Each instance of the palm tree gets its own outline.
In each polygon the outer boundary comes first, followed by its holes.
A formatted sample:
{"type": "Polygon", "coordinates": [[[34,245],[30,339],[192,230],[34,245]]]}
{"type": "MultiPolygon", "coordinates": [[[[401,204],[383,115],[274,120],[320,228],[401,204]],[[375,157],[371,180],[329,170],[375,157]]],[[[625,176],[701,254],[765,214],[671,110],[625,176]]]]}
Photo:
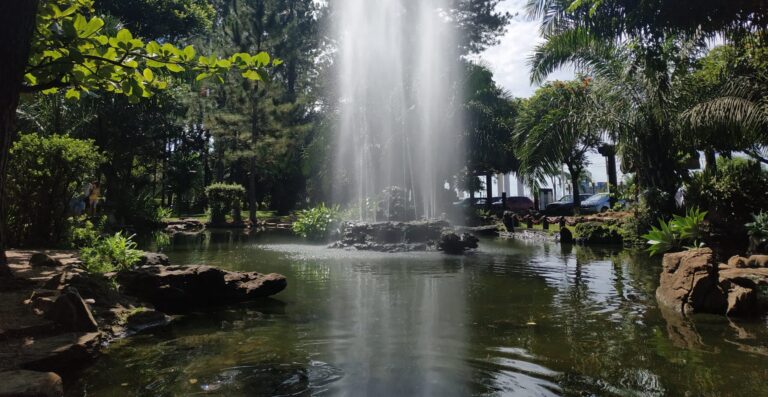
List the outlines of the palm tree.
{"type": "Polygon", "coordinates": [[[671,39],[644,41],[637,39],[614,38],[608,34],[609,30],[591,19],[590,12],[581,8],[570,10],[571,0],[533,1],[532,14],[543,18],[542,32],[545,41],[536,48],[530,60],[532,82],[542,82],[554,70],[568,64],[574,65],[579,71],[595,77],[596,106],[601,109],[597,117],[600,124],[617,144],[624,168],[637,173],[637,179],[647,206],[668,214],[674,210],[674,195],[685,173],[685,166],[678,160],[691,150],[689,141],[680,135],[678,117],[682,110],[681,92],[682,78],[692,66],[693,60],[703,49],[704,41],[697,37],[689,40],[671,39]]]}
{"type": "Polygon", "coordinates": [[[558,175],[563,164],[567,167],[573,188],[574,208],[578,213],[580,204],[579,189],[581,179],[588,164],[587,153],[595,149],[602,140],[594,116],[594,109],[589,78],[581,81],[551,83],[543,86],[525,103],[516,123],[513,140],[520,163],[520,173],[536,187],[540,182],[545,182],[549,176],[558,175]]]}

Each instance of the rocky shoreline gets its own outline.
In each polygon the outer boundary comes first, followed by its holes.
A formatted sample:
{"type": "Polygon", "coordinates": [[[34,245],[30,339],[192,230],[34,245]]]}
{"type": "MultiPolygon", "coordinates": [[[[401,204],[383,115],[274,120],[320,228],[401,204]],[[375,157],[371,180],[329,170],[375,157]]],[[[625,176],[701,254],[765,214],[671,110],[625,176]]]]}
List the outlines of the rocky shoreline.
{"type": "Polygon", "coordinates": [[[285,277],[277,274],[231,272],[208,266],[172,266],[163,254],[146,254],[140,266],[130,271],[103,275],[86,273],[80,269],[75,252],[53,251],[38,253],[27,251],[8,251],[9,263],[17,281],[16,288],[0,290],[0,396],[61,396],[67,379],[92,362],[110,341],[171,323],[172,316],[214,305],[231,304],[256,300],[279,293],[288,285],[285,277]]]}

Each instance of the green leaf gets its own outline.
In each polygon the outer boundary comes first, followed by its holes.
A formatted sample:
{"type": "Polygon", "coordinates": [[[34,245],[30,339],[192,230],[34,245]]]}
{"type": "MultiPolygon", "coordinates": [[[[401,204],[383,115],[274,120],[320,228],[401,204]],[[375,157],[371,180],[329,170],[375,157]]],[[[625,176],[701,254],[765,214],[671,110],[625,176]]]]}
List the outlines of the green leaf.
{"type": "Polygon", "coordinates": [[[65,99],[79,100],[81,96],[79,91],[78,90],[74,88],[69,88],[65,94],[65,99]]]}
{"type": "Polygon", "coordinates": [[[133,37],[130,31],[126,29],[122,29],[117,33],[116,38],[120,43],[129,43],[132,39],[133,41],[133,37]]]}
{"type": "Polygon", "coordinates": [[[154,74],[151,69],[147,68],[145,68],[142,73],[145,80],[150,81],[152,81],[154,78],[154,74]]]}
{"type": "Polygon", "coordinates": [[[173,63],[169,63],[167,64],[166,65],[166,69],[170,71],[170,72],[177,73],[183,72],[185,69],[181,66],[177,64],[173,63]]]}
{"type": "Polygon", "coordinates": [[[269,64],[270,60],[270,56],[265,52],[260,52],[253,57],[258,66],[265,66],[269,64]]]}
{"type": "Polygon", "coordinates": [[[243,77],[250,80],[255,81],[261,80],[261,77],[258,72],[257,72],[253,70],[249,70],[247,71],[242,73],[243,77]]]}

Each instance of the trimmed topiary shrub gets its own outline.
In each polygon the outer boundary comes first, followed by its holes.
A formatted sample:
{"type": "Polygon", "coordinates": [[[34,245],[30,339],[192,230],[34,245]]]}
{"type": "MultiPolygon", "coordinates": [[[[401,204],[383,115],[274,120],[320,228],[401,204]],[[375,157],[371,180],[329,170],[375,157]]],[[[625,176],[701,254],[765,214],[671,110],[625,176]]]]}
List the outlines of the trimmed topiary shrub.
{"type": "Polygon", "coordinates": [[[210,211],[210,224],[226,224],[226,214],[231,213],[234,222],[239,223],[242,221],[241,210],[242,199],[245,194],[245,189],[242,185],[234,184],[217,183],[206,187],[206,194],[210,211]]]}
{"type": "Polygon", "coordinates": [[[623,244],[623,239],[617,228],[605,225],[598,222],[587,222],[578,224],[575,228],[575,231],[577,235],[577,242],[584,244],[623,244]]]}

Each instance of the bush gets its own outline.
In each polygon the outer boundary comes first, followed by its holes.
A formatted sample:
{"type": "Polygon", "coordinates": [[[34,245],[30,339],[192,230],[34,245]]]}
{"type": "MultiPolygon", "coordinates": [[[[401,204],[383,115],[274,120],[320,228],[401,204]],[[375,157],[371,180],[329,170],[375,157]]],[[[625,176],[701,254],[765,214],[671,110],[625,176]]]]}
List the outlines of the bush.
{"type": "Polygon", "coordinates": [[[415,219],[415,209],[413,203],[409,200],[408,193],[405,189],[397,186],[392,186],[384,189],[378,198],[377,219],[392,221],[406,221],[415,219]]]}
{"type": "Polygon", "coordinates": [[[329,238],[334,226],[340,222],[341,216],[338,206],[334,207],[328,207],[321,203],[319,206],[309,209],[297,212],[297,219],[293,224],[293,231],[298,235],[304,238],[315,241],[322,241],[329,238]]]}
{"type": "Polygon", "coordinates": [[[717,176],[707,172],[696,174],[686,186],[685,200],[687,204],[694,205],[707,210],[709,214],[709,219],[715,231],[723,235],[742,240],[746,238],[747,231],[745,225],[752,220],[752,215],[768,209],[768,172],[762,169],[758,163],[750,162],[743,159],[718,159],[718,171],[717,176]]]}
{"type": "Polygon", "coordinates": [[[654,255],[680,249],[681,247],[686,246],[690,248],[694,248],[703,246],[703,240],[707,234],[704,227],[704,223],[707,213],[706,211],[701,211],[697,208],[692,208],[687,211],[686,217],[676,215],[667,223],[663,219],[659,219],[659,227],[652,227],[650,232],[642,236],[646,239],[649,246],[648,250],[654,255]]]}
{"type": "Polygon", "coordinates": [[[210,224],[226,224],[226,214],[231,213],[234,222],[238,223],[242,221],[241,212],[241,207],[242,199],[245,194],[245,189],[242,185],[234,184],[217,183],[206,187],[206,194],[208,201],[210,212],[210,224]]]}
{"type": "Polygon", "coordinates": [[[755,253],[763,253],[768,252],[768,212],[762,211],[758,214],[753,215],[753,221],[745,225],[747,229],[750,240],[750,252],[755,253]]]}
{"type": "Polygon", "coordinates": [[[617,228],[606,225],[599,222],[588,222],[584,223],[579,223],[575,228],[575,232],[577,236],[577,241],[584,244],[622,244],[623,239],[617,228]]]}
{"type": "Polygon", "coordinates": [[[136,250],[137,245],[133,240],[133,236],[125,236],[119,232],[114,235],[106,237],[99,237],[92,246],[82,248],[80,251],[80,257],[83,262],[83,266],[86,271],[94,273],[103,273],[130,269],[140,261],[143,252],[136,250]]]}
{"type": "Polygon", "coordinates": [[[96,243],[99,238],[103,233],[106,222],[106,217],[102,217],[94,221],[84,215],[82,216],[68,218],[69,230],[64,246],[73,249],[79,249],[92,246],[96,243]]]}
{"type": "Polygon", "coordinates": [[[67,220],[71,213],[71,203],[84,195],[84,187],[88,181],[93,180],[94,173],[103,160],[102,155],[92,141],[75,139],[62,135],[43,136],[36,134],[23,134],[11,147],[7,182],[5,192],[8,204],[6,216],[8,243],[17,246],[53,246],[61,244],[66,238],[68,224],[67,220]]]}

